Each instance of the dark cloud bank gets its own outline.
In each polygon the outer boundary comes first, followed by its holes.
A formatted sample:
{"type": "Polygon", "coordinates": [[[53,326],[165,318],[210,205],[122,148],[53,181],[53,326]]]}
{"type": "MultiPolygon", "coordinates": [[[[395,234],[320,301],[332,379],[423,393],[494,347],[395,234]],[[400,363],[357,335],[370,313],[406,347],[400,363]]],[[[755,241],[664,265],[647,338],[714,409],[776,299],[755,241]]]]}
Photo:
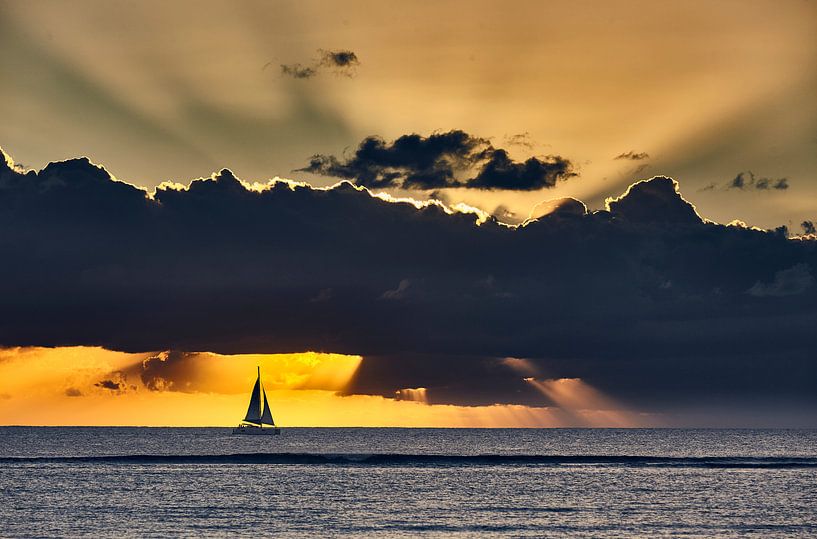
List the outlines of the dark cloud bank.
{"type": "Polygon", "coordinates": [[[307,166],[299,171],[345,179],[370,188],[402,187],[408,189],[430,190],[446,188],[463,188],[519,190],[535,190],[554,187],[558,181],[575,176],[572,163],[561,156],[532,157],[522,162],[512,160],[506,150],[495,148],[488,139],[473,136],[460,130],[432,134],[427,137],[416,134],[404,135],[391,142],[373,136],[365,138],[351,156],[341,158],[331,155],[314,155],[307,166]]]}
{"type": "Polygon", "coordinates": [[[43,171],[22,173],[0,164],[0,345],[96,345],[127,351],[295,352],[308,350],[360,354],[365,358],[349,392],[390,395],[402,387],[427,387],[430,401],[469,404],[504,402],[546,404],[502,358],[528,358],[538,378],[578,377],[625,403],[647,411],[722,402],[795,406],[813,420],[817,390],[817,240],[788,238],[784,234],[705,222],[677,192],[673,180],[661,177],[635,184],[604,211],[587,213],[578,201],[516,229],[490,219],[477,227],[474,215],[384,201],[347,183],[323,190],[279,182],[264,192],[247,191],[226,169],[211,179],[194,181],[187,190],[158,189],[153,199],[133,186],[112,180],[105,170],[81,159],[49,164],[43,171]]]}

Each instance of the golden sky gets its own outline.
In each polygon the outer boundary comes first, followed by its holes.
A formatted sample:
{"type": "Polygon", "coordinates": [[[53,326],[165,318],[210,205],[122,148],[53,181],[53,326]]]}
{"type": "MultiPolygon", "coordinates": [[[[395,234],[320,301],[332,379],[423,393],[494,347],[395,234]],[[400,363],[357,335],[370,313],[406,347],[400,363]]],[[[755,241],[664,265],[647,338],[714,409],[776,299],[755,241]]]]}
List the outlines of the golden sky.
{"type": "MultiPolygon", "coordinates": [[[[553,200],[574,196],[595,210],[639,179],[659,175],[672,176],[701,216],[724,224],[736,220],[765,229],[785,225],[799,233],[800,222],[817,220],[817,2],[798,0],[653,1],[445,1],[441,2],[323,1],[146,1],[106,0],[14,2],[0,0],[0,146],[23,169],[39,169],[49,162],[85,155],[121,180],[150,190],[166,181],[184,184],[226,167],[248,185],[281,177],[329,187],[339,180],[299,171],[314,154],[348,156],[366,136],[380,136],[388,141],[413,132],[424,136],[459,129],[508,150],[514,160],[558,154],[571,162],[576,174],[548,189],[525,191],[451,188],[436,192],[392,188],[384,197],[440,198],[452,207],[475,207],[514,223],[558,206],[553,200]],[[303,80],[282,74],[281,65],[317,66],[326,51],[352,50],[360,61],[351,74],[323,69],[303,80]],[[741,173],[788,182],[788,189],[727,189],[729,182],[741,173]]],[[[405,387],[392,397],[345,394],[362,358],[314,353],[245,356],[128,354],[97,348],[0,348],[0,424],[234,425],[242,416],[257,365],[261,365],[276,417],[283,426],[633,426],[653,424],[654,417],[624,407],[578,378],[538,378],[518,372],[542,397],[542,406],[460,406],[428,404],[425,387],[405,387]]],[[[813,284],[807,266],[767,267],[755,286],[801,276],[802,292],[813,284]]],[[[393,299],[416,284],[400,275],[380,296],[393,299]]],[[[332,290],[322,286],[316,300],[328,298],[332,290]]]]}
{"type": "Polygon", "coordinates": [[[553,153],[567,157],[579,167],[580,176],[544,192],[457,191],[445,196],[492,211],[501,204],[523,219],[541,200],[573,195],[598,209],[606,196],[618,194],[635,178],[661,174],[675,176],[706,217],[725,223],[737,218],[758,226],[796,225],[817,215],[817,39],[817,3],[809,1],[570,2],[295,2],[135,2],[83,1],[0,2],[0,145],[24,165],[39,168],[47,162],[86,154],[120,178],[149,188],[167,179],[184,182],[227,166],[246,181],[288,176],[324,185],[335,181],[294,172],[314,153],[340,154],[370,134],[392,139],[406,133],[461,129],[508,148],[516,158],[553,153]],[[355,78],[322,74],[304,81],[282,76],[279,64],[311,63],[321,49],[350,49],[361,59],[355,78]],[[748,169],[762,177],[790,179],[790,189],[780,192],[697,191],[713,183],[722,184],[748,169]],[[649,153],[650,159],[641,163],[613,158],[628,151],[649,153]],[[525,133],[528,146],[510,145],[508,137],[525,133]]]}
{"type": "Polygon", "coordinates": [[[276,423],[281,426],[525,427],[592,426],[650,426],[656,418],[626,410],[577,379],[530,381],[555,403],[538,407],[515,405],[472,406],[430,405],[424,402],[424,388],[407,388],[393,398],[365,395],[340,396],[361,361],[361,357],[314,353],[294,354],[221,356],[213,354],[192,354],[163,380],[142,376],[145,361],[166,362],[167,354],[130,354],[89,347],[0,349],[0,425],[157,426],[235,426],[244,416],[258,365],[262,368],[262,376],[276,423]]]}

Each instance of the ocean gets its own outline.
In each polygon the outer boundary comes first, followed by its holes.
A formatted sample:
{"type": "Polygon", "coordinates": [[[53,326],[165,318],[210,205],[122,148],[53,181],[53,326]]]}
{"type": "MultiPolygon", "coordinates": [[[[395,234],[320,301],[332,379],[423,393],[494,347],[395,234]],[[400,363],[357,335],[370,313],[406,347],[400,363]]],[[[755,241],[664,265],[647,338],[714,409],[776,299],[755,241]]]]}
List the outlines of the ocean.
{"type": "Polygon", "coordinates": [[[404,429],[382,428],[286,428],[281,436],[233,436],[229,428],[72,428],[0,427],[0,537],[237,536],[470,536],[553,537],[692,536],[781,537],[817,535],[817,430],[557,429],[404,429]]]}

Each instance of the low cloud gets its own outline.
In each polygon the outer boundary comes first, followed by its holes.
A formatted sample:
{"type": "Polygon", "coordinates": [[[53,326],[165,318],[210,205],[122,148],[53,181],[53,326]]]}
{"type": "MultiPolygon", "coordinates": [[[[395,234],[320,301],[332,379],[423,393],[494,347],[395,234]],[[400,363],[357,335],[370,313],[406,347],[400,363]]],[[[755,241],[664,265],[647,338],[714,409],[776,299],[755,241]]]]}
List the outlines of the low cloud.
{"type": "Polygon", "coordinates": [[[377,137],[366,137],[352,155],[343,158],[320,154],[314,155],[307,166],[297,171],[346,179],[370,188],[382,188],[399,187],[407,189],[431,190],[447,188],[472,188],[488,190],[498,189],[523,191],[551,188],[559,182],[575,176],[572,163],[561,156],[531,157],[524,161],[513,161],[506,150],[493,147],[488,139],[473,136],[460,130],[432,134],[427,137],[416,134],[404,135],[391,142],[377,137]]]}

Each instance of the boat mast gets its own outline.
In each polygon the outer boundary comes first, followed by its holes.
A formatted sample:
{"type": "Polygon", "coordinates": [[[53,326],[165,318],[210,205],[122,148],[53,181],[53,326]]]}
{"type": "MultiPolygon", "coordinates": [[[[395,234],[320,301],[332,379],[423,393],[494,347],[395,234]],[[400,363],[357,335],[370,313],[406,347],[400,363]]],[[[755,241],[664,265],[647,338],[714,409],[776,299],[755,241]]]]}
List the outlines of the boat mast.
{"type": "Polygon", "coordinates": [[[259,396],[259,422],[263,412],[263,404],[261,401],[261,395],[262,391],[261,387],[260,370],[260,366],[261,365],[257,366],[258,387],[259,391],[258,390],[259,396]]]}

